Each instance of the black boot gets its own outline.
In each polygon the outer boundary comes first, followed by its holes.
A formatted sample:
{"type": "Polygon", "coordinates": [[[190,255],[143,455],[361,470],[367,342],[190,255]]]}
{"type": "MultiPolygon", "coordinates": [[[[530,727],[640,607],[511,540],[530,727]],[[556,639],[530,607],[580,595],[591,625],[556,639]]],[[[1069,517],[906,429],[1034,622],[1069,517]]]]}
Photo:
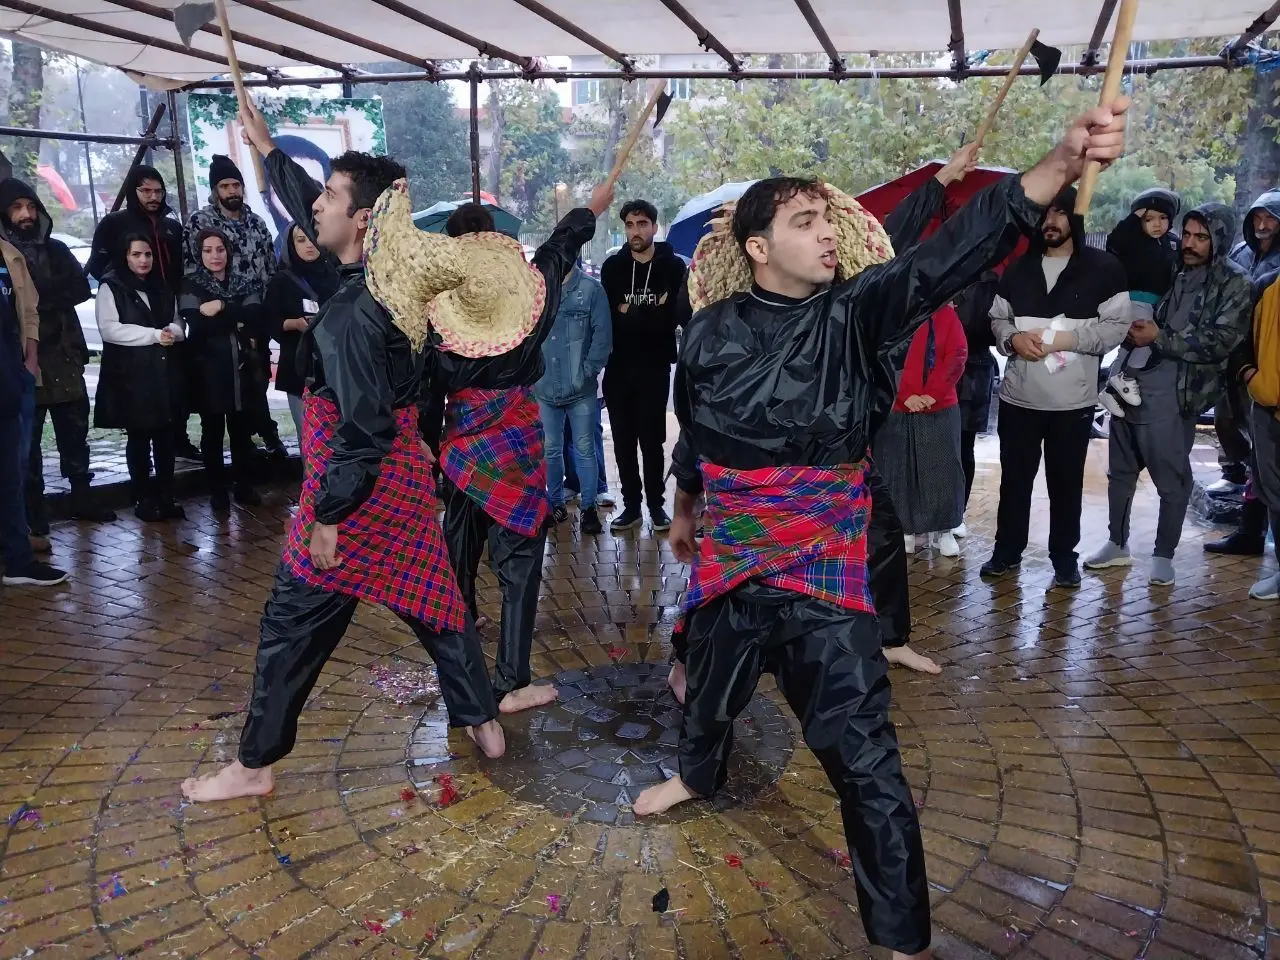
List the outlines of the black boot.
{"type": "Polygon", "coordinates": [[[50,523],[48,515],[46,502],[42,491],[34,489],[29,483],[26,490],[26,513],[28,530],[32,536],[43,539],[47,538],[50,533],[50,523]]]}
{"type": "Polygon", "coordinates": [[[1238,556],[1261,556],[1264,551],[1266,533],[1269,517],[1266,505],[1258,499],[1244,501],[1241,519],[1238,529],[1224,539],[1209,542],[1204,545],[1204,550],[1211,553],[1238,556]]]}
{"type": "Polygon", "coordinates": [[[117,517],[115,512],[94,502],[90,481],[88,477],[72,478],[70,482],[70,511],[73,519],[101,523],[116,521],[117,517]]]}

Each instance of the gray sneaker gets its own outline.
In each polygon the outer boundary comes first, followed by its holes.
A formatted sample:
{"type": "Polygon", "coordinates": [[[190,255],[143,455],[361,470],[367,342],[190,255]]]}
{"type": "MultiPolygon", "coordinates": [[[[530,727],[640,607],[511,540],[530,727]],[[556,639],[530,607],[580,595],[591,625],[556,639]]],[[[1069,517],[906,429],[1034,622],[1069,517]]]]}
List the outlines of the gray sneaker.
{"type": "Polygon", "coordinates": [[[1083,566],[1089,570],[1097,570],[1115,567],[1131,566],[1132,558],[1128,549],[1108,541],[1103,547],[1083,560],[1083,566]]]}
{"type": "Polygon", "coordinates": [[[1248,595],[1253,599],[1274,601],[1280,599],[1280,572],[1253,584],[1248,595]]]}
{"type": "Polygon", "coordinates": [[[1149,574],[1149,583],[1153,585],[1160,585],[1165,586],[1172,585],[1175,581],[1175,572],[1172,558],[1153,557],[1149,574]]]}

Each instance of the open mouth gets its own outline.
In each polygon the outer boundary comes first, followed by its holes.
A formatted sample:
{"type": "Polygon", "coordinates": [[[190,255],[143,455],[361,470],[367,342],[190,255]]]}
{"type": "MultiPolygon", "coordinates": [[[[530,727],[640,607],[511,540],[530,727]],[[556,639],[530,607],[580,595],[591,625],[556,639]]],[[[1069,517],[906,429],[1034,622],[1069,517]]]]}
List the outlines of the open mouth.
{"type": "Polygon", "coordinates": [[[838,265],[838,254],[834,251],[829,251],[821,255],[821,261],[826,268],[835,269],[838,265]]]}

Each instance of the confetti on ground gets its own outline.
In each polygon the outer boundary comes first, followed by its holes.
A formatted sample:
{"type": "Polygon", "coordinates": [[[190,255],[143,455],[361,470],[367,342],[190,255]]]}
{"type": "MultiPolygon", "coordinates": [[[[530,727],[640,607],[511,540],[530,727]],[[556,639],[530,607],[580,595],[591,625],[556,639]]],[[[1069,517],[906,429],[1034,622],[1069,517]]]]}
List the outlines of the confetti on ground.
{"type": "Polygon", "coordinates": [[[291,859],[290,855],[284,854],[280,854],[282,855],[277,855],[277,859],[280,864],[284,865],[288,865],[291,863],[291,859]]]}
{"type": "Polygon", "coordinates": [[[731,868],[740,869],[742,866],[742,860],[740,856],[735,854],[729,854],[724,856],[724,862],[731,868]]]}
{"type": "Polygon", "coordinates": [[[332,737],[330,738],[322,738],[322,742],[331,743],[342,743],[344,738],[338,737],[332,737]]]}
{"type": "Polygon", "coordinates": [[[27,803],[21,803],[8,818],[8,826],[12,827],[18,823],[29,809],[27,803]]]}
{"type": "Polygon", "coordinates": [[[209,716],[208,721],[217,721],[236,716],[237,711],[222,711],[209,716]]]}
{"type": "Polygon", "coordinates": [[[669,909],[670,901],[669,890],[665,887],[652,897],[652,910],[656,913],[664,913],[669,909]]]}
{"type": "Polygon", "coordinates": [[[415,802],[417,796],[414,790],[410,788],[403,788],[400,794],[401,801],[407,804],[411,804],[415,802]]]}
{"type": "Polygon", "coordinates": [[[560,895],[553,893],[547,895],[546,900],[549,912],[553,914],[558,914],[560,910],[560,895]]]}
{"type": "Polygon", "coordinates": [[[395,912],[384,921],[380,921],[374,918],[365,917],[363,923],[370,932],[376,935],[380,935],[404,921],[412,918],[413,910],[395,912]]]}
{"type": "Polygon", "coordinates": [[[626,648],[614,646],[608,649],[608,656],[615,662],[624,657],[628,651],[626,648]]]}
{"type": "Polygon", "coordinates": [[[750,882],[755,889],[762,891],[768,890],[769,886],[768,882],[752,879],[750,882]]]}
{"type": "Polygon", "coordinates": [[[852,864],[850,856],[845,852],[834,848],[829,851],[828,855],[839,867],[847,869],[851,868],[852,864]]]}
{"type": "Polygon", "coordinates": [[[437,805],[442,808],[447,807],[458,801],[461,795],[454,784],[452,775],[442,774],[436,778],[437,782],[441,785],[441,790],[437,805]]]}
{"type": "Polygon", "coordinates": [[[397,669],[375,664],[370,670],[370,683],[382,694],[398,705],[436,701],[440,695],[440,687],[434,667],[406,663],[397,669]]]}
{"type": "Polygon", "coordinates": [[[122,882],[120,874],[116,873],[110,879],[99,884],[99,887],[104,890],[111,886],[110,893],[107,895],[112,899],[127,895],[128,891],[122,882]]]}

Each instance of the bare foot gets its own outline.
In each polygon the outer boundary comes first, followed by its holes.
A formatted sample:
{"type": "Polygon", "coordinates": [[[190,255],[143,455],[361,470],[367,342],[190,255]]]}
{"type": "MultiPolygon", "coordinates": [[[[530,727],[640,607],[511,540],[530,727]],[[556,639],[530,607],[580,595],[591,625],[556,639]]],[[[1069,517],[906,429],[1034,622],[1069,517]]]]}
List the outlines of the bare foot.
{"type": "Polygon", "coordinates": [[[687,673],[685,664],[677,661],[671,668],[668,679],[668,684],[676,699],[681,705],[685,704],[687,689],[687,673]]]}
{"type": "Polygon", "coordinates": [[[237,760],[213,774],[185,779],[181,786],[182,794],[191,802],[212,802],[245,797],[269,795],[275,786],[271,766],[255,769],[247,768],[237,760]]]}
{"type": "Polygon", "coordinates": [[[495,719],[478,726],[466,727],[467,736],[477,745],[487,758],[494,759],[500,758],[505,753],[505,735],[499,722],[495,719]]]}
{"type": "Polygon", "coordinates": [[[941,667],[930,658],[912,650],[909,646],[905,646],[885,648],[884,653],[886,659],[892,664],[900,665],[917,672],[934,675],[941,674],[941,667]]]}
{"type": "Polygon", "coordinates": [[[555,701],[558,696],[558,689],[551,685],[539,684],[528,686],[512,691],[503,697],[499,705],[500,713],[511,714],[547,705],[555,701]]]}
{"type": "Polygon", "coordinates": [[[696,798],[696,795],[687,788],[681,778],[677,775],[664,783],[644,790],[637,798],[633,806],[634,813],[638,816],[646,816],[662,813],[679,804],[696,798]]]}
{"type": "Polygon", "coordinates": [[[917,954],[909,955],[896,951],[892,952],[892,960],[932,960],[932,953],[931,949],[927,949],[917,954]]]}

